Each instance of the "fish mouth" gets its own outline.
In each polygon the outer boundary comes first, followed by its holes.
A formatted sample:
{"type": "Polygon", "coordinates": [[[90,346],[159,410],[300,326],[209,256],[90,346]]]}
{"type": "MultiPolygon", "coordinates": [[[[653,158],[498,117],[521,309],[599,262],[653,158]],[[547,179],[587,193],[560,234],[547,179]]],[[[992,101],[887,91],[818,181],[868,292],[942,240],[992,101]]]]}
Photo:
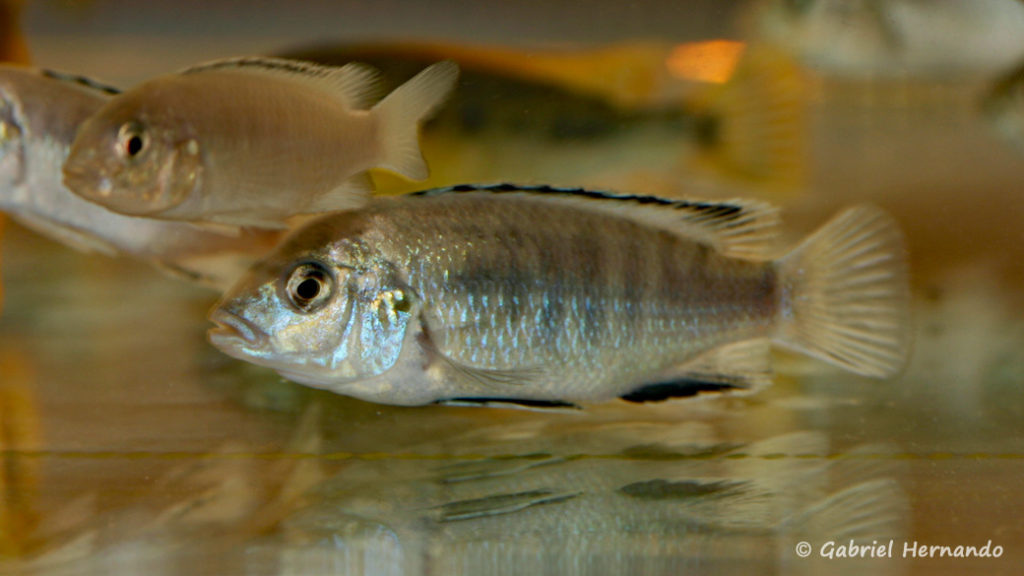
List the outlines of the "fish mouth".
{"type": "Polygon", "coordinates": [[[95,170],[90,170],[80,162],[66,162],[62,169],[64,186],[76,195],[93,202],[102,202],[108,200],[112,193],[111,179],[95,170]]]}
{"type": "Polygon", "coordinates": [[[237,348],[240,341],[249,348],[255,349],[261,347],[266,343],[267,335],[258,327],[247,319],[237,314],[224,309],[216,309],[209,315],[209,320],[214,323],[215,327],[209,329],[207,335],[210,342],[215,346],[222,349],[228,348],[232,349],[237,348]]]}

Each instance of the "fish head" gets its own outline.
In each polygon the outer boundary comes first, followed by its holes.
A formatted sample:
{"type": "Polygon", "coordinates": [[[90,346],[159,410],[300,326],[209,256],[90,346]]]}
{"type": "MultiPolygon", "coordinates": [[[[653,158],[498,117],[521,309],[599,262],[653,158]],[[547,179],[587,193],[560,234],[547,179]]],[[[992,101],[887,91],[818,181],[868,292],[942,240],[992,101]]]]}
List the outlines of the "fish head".
{"type": "Polygon", "coordinates": [[[378,375],[394,365],[402,349],[413,318],[418,316],[418,300],[410,289],[397,281],[389,266],[349,257],[344,248],[335,248],[285,259],[271,257],[258,264],[214,307],[209,317],[216,326],[207,333],[210,342],[228,355],[272,368],[291,380],[319,387],[332,388],[378,375]]]}
{"type": "Polygon", "coordinates": [[[80,126],[63,167],[64,185],[80,197],[119,213],[138,216],[156,216],[182,203],[200,187],[203,163],[199,140],[190,132],[188,123],[182,121],[173,107],[146,102],[147,91],[143,89],[116,97],[80,126]]]}
{"type": "Polygon", "coordinates": [[[20,118],[18,101],[13,93],[4,86],[0,86],[0,191],[8,191],[19,185],[24,180],[27,168],[25,164],[26,150],[25,152],[26,141],[24,136],[23,123],[20,118]]]}

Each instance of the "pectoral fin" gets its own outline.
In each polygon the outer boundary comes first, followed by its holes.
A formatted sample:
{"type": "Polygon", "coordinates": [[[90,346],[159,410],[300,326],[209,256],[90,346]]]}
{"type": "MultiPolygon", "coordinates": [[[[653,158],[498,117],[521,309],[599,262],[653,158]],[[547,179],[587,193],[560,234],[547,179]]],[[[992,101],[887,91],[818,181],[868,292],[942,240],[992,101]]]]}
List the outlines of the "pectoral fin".
{"type": "Polygon", "coordinates": [[[11,217],[27,227],[80,251],[88,253],[98,253],[114,257],[119,252],[117,247],[102,239],[80,230],[28,214],[12,214],[11,217]]]}
{"type": "Polygon", "coordinates": [[[457,392],[451,396],[471,401],[478,400],[489,401],[493,400],[520,399],[525,402],[533,401],[528,397],[536,394],[523,395],[524,391],[535,392],[543,389],[543,384],[546,380],[544,370],[536,366],[526,366],[511,368],[492,368],[469,365],[453,358],[437,344],[436,331],[428,329],[424,322],[424,330],[421,342],[425,355],[430,359],[431,369],[440,372],[439,376],[452,383],[452,388],[457,392]]]}
{"type": "Polygon", "coordinates": [[[367,173],[360,173],[348,179],[336,188],[316,197],[308,207],[308,213],[325,213],[359,208],[367,203],[374,188],[373,181],[367,173]]]}

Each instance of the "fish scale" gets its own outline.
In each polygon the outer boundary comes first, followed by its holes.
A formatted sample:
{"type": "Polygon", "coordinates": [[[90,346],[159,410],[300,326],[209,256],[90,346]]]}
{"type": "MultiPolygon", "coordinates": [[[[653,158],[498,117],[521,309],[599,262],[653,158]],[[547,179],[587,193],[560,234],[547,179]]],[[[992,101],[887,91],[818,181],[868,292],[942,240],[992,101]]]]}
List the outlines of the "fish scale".
{"type": "Polygon", "coordinates": [[[669,368],[736,336],[767,336],[775,313],[771,265],[723,258],[682,238],[644,228],[626,219],[614,219],[552,207],[523,199],[509,201],[507,208],[516,218],[501,218],[489,204],[467,196],[454,195],[435,202],[407,202],[397,211],[389,205],[386,236],[404,239],[382,251],[409,272],[407,280],[427,305],[428,325],[456,335],[448,338],[435,335],[437,345],[455,361],[476,367],[499,369],[562,364],[573,370],[568,377],[558,376],[562,388],[581,393],[596,379],[621,379],[627,387],[638,357],[643,365],[669,368]],[[451,237],[480,238],[487,234],[487,246],[443,250],[439,242],[449,242],[451,237]],[[486,297],[499,298],[509,301],[526,296],[523,308],[514,312],[483,304],[486,297]],[[431,268],[414,265],[409,253],[439,253],[431,268]],[[736,301],[735,313],[719,313],[716,309],[723,299],[736,301]],[[514,236],[530,238],[518,247],[498,239],[514,236]],[[522,336],[514,348],[503,335],[511,331],[522,336]],[[619,265],[632,259],[638,266],[633,269],[619,265]],[[628,303],[616,313],[615,301],[628,303]],[[437,229],[447,231],[439,240],[437,229]]]}

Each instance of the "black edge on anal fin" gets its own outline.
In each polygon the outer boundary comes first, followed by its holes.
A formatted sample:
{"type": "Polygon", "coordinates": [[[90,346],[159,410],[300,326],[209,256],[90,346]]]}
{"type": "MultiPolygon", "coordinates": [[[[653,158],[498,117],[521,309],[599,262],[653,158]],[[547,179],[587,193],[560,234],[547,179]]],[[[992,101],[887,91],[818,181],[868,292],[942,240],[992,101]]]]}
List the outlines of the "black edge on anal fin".
{"type": "Polygon", "coordinates": [[[477,397],[458,397],[454,398],[444,399],[434,402],[437,404],[455,406],[497,406],[520,407],[530,409],[572,409],[576,410],[581,409],[579,405],[563,401],[525,399],[505,398],[477,397]]]}
{"type": "Polygon", "coordinates": [[[635,403],[658,402],[674,398],[692,397],[704,392],[714,392],[719,393],[747,389],[743,386],[730,383],[702,381],[695,379],[682,379],[677,381],[645,385],[627,394],[620,396],[622,400],[635,403]]]}

